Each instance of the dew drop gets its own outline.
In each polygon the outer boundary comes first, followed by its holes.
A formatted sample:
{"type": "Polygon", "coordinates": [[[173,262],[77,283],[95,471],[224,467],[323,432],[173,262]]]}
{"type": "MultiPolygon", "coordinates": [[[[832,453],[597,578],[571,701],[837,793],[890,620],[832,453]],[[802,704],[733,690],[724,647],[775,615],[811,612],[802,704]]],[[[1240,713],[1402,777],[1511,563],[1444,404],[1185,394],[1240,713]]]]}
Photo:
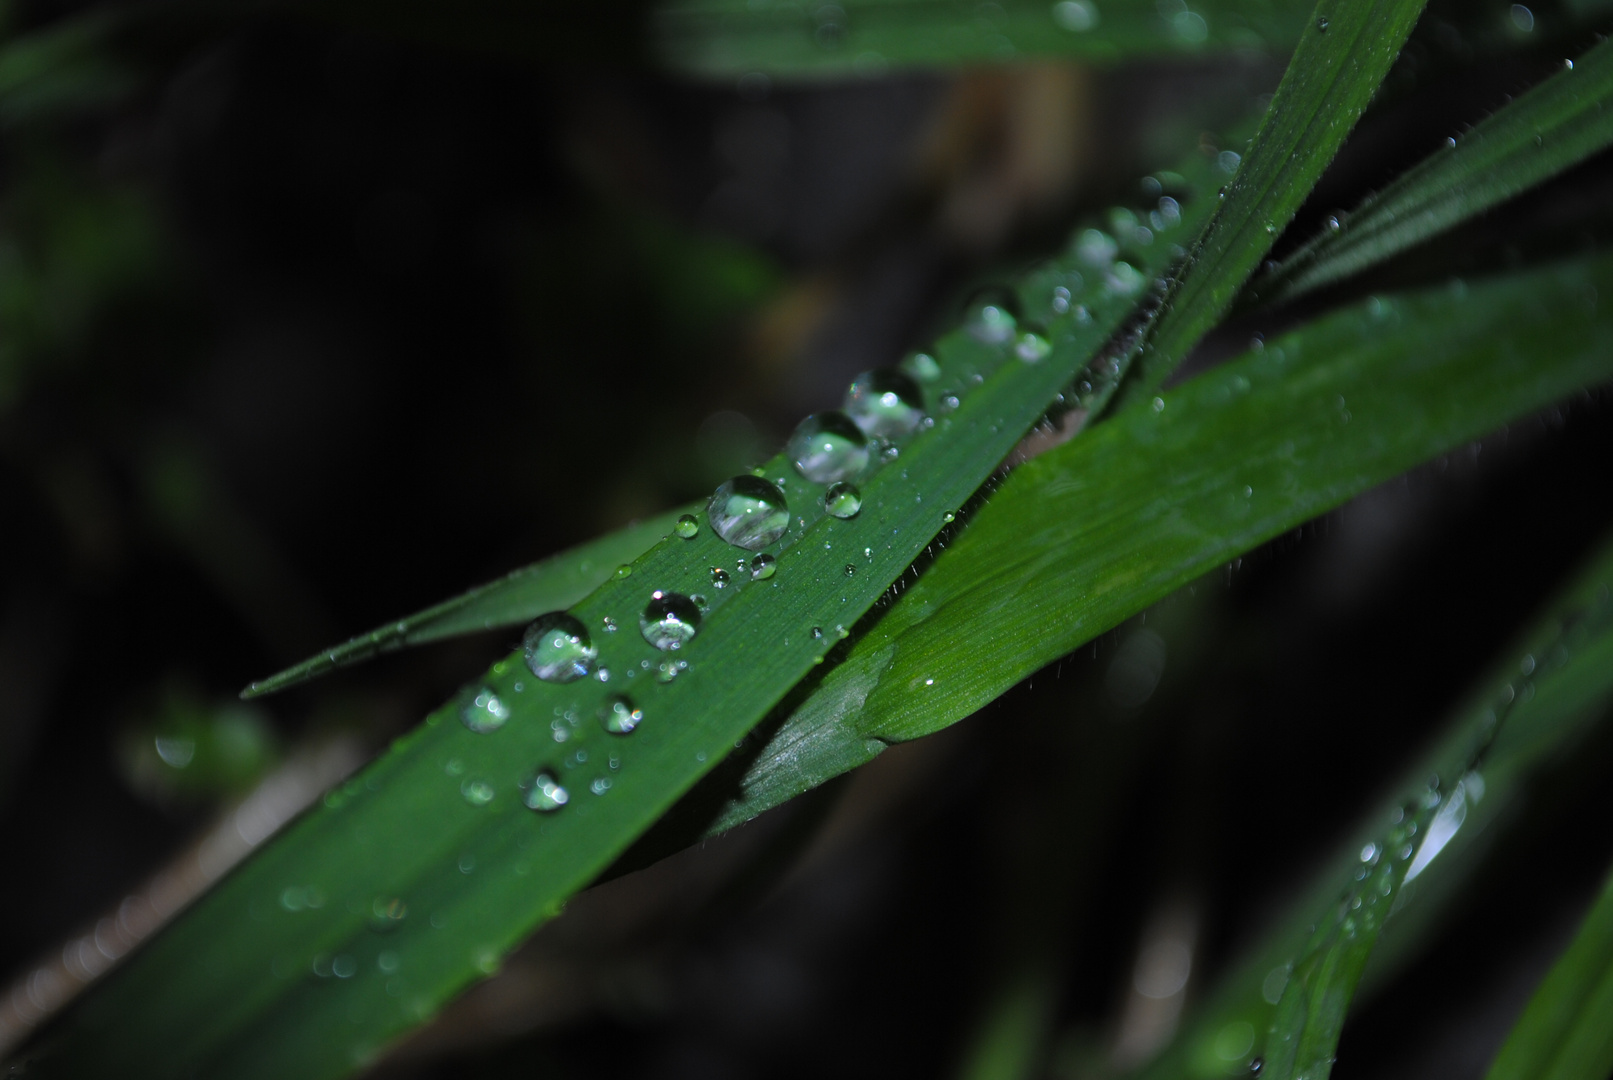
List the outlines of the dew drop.
{"type": "Polygon", "coordinates": [[[1316,24],[1318,31],[1325,33],[1329,27],[1330,23],[1329,19],[1326,16],[1317,18],[1316,24]]]}
{"type": "Polygon", "coordinates": [[[551,612],[541,616],[528,627],[523,637],[523,649],[528,668],[539,678],[547,682],[568,683],[586,676],[592,668],[597,651],[582,623],[565,612],[551,612]]]}
{"type": "Polygon", "coordinates": [[[750,575],[753,580],[764,580],[772,577],[776,571],[776,559],[771,555],[765,553],[756,555],[750,562],[750,575]]]}
{"type": "Polygon", "coordinates": [[[712,528],[725,542],[750,551],[757,551],[778,540],[789,527],[789,511],[783,492],[771,482],[754,476],[739,475],[719,485],[709,501],[707,509],[712,528]]]}
{"type": "Polygon", "coordinates": [[[830,483],[859,475],[869,464],[869,451],[864,431],[843,412],[833,411],[809,416],[799,424],[786,444],[785,452],[803,477],[817,483],[830,483]]]}
{"type": "Polygon", "coordinates": [[[461,793],[467,803],[476,807],[485,806],[493,800],[495,792],[493,787],[489,782],[479,779],[468,779],[461,786],[461,793]]]}
{"type": "Polygon", "coordinates": [[[674,533],[682,539],[692,539],[698,534],[699,528],[698,518],[691,514],[685,514],[680,516],[674,526],[674,533]]]}
{"type": "Polygon", "coordinates": [[[1003,345],[1011,340],[1017,328],[1017,319],[1005,303],[988,300],[971,306],[965,320],[965,331],[975,340],[988,345],[1003,345]]]}
{"type": "Polygon", "coordinates": [[[813,639],[821,639],[823,635],[821,627],[815,626],[811,628],[810,634],[813,639]]]}
{"type": "Polygon", "coordinates": [[[863,373],[849,387],[845,397],[845,411],[865,436],[886,439],[895,439],[907,436],[916,430],[924,419],[922,392],[912,378],[895,369],[879,369],[863,373]]]}
{"type": "Polygon", "coordinates": [[[900,370],[918,382],[923,383],[933,382],[941,376],[941,366],[931,354],[920,352],[915,352],[906,357],[899,366],[900,370]]]}
{"type": "Polygon", "coordinates": [[[1052,6],[1052,16],[1055,23],[1064,30],[1080,33],[1091,30],[1099,24],[1100,18],[1096,6],[1088,0],[1060,0],[1052,6]]]}
{"type": "Polygon", "coordinates": [[[854,577],[856,573],[856,566],[853,564],[846,564],[844,567],[844,573],[847,578],[854,577]]]}
{"type": "Polygon", "coordinates": [[[1030,330],[1019,335],[1015,342],[1014,353],[1020,360],[1028,364],[1035,364],[1046,358],[1052,351],[1052,344],[1040,334],[1030,330]]]}
{"type": "Polygon", "coordinates": [[[949,524],[956,520],[956,515],[953,511],[948,511],[943,514],[943,522],[949,524]]]}
{"type": "Polygon", "coordinates": [[[730,576],[726,570],[718,567],[712,567],[710,570],[710,576],[713,586],[718,589],[726,588],[730,581],[730,576]]]}
{"type": "Polygon", "coordinates": [[[611,695],[599,709],[597,714],[600,723],[604,730],[614,735],[624,735],[633,732],[643,720],[643,711],[637,707],[629,697],[619,694],[611,695]]]}
{"type": "Polygon", "coordinates": [[[535,775],[531,785],[526,792],[523,801],[527,807],[538,812],[550,813],[557,811],[569,801],[569,794],[554,775],[547,770],[540,770],[535,775]]]}
{"type": "Polygon", "coordinates": [[[701,620],[701,614],[696,604],[688,597],[678,593],[656,590],[640,618],[641,632],[646,641],[661,650],[677,650],[696,636],[701,620]]]}
{"type": "Polygon", "coordinates": [[[1119,252],[1119,244],[1114,238],[1098,229],[1088,228],[1081,233],[1074,244],[1074,254],[1082,262],[1092,267],[1105,268],[1116,259],[1119,252]]]}
{"type": "Polygon", "coordinates": [[[832,484],[826,491],[823,498],[825,511],[835,518],[844,519],[852,518],[860,512],[862,501],[859,490],[853,485],[843,482],[832,484]]]}
{"type": "Polygon", "coordinates": [[[688,666],[685,661],[668,659],[660,662],[657,666],[657,681],[664,684],[669,683],[678,677],[688,666]]]}
{"type": "Polygon", "coordinates": [[[484,686],[471,693],[467,692],[459,708],[459,717],[466,728],[478,734],[486,734],[500,729],[510,716],[510,710],[490,688],[484,686]]]}

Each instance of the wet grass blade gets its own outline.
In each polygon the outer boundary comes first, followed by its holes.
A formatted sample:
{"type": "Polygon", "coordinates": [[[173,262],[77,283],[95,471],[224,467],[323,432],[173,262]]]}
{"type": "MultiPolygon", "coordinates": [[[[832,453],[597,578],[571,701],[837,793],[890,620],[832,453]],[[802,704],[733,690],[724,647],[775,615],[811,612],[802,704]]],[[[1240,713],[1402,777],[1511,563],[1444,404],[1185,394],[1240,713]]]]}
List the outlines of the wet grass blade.
{"type": "Polygon", "coordinates": [[[896,602],[876,614],[819,684],[801,690],[790,714],[744,773],[740,791],[718,815],[712,830],[727,828],[876,756],[887,743],[929,734],[970,714],[1029,675],[1206,571],[1406,470],[1586,386],[1613,378],[1613,318],[1592,299],[1613,285],[1613,261],[1600,259],[1498,278],[1462,292],[1443,289],[1377,300],[1335,313],[1164,395],[1162,408],[1124,413],[1015,470],[896,602]]]}
{"type": "Polygon", "coordinates": [[[1141,352],[1117,403],[1145,402],[1221,317],[1289,222],[1366,108],[1394,62],[1422,10],[1425,0],[1322,0],[1316,6],[1262,124],[1224,194],[1221,204],[1181,274],[1173,281],[1158,319],[1144,336],[1141,352]]]}
{"type": "MultiPolygon", "coordinates": [[[[764,521],[776,517],[764,503],[789,503],[763,559],[714,535],[710,518],[657,544],[571,609],[558,647],[598,651],[580,667],[509,656],[183,915],[116,976],[81,1000],[38,1065],[42,1075],[96,1075],[110,1068],[197,1071],[212,1076],[336,1076],[370,1060],[470,982],[496,970],[502,956],[604,869],[807,675],[920,553],[1131,314],[1140,298],[1207,218],[1218,176],[1214,159],[1199,155],[1170,177],[1181,199],[1152,192],[1143,215],[1158,215],[1158,231],[1133,227],[1119,240],[1093,230],[1018,285],[1021,323],[1002,300],[980,304],[928,354],[907,363],[912,375],[864,385],[857,400],[888,437],[869,447],[869,464],[829,514],[829,485],[804,478],[781,455],[737,483],[765,497],[753,506],[764,521]],[[624,715],[644,717],[633,733],[606,730],[624,715]]],[[[540,652],[554,640],[546,634],[532,638],[540,652]]]]}
{"type": "Polygon", "coordinates": [[[1489,1070],[1485,1080],[1602,1080],[1613,1073],[1613,876],[1609,878],[1571,945],[1566,949],[1536,991],[1489,1070]]]}
{"type": "Polygon", "coordinates": [[[279,692],[338,669],[405,647],[480,631],[525,624],[543,612],[565,608],[577,602],[608,580],[618,567],[635,559],[668,534],[679,515],[699,509],[692,504],[629,526],[510,573],[497,580],[353,638],[282,671],[249,685],[240,696],[252,698],[279,692]]]}
{"type": "Polygon", "coordinates": [[[1285,300],[1346,278],[1487,211],[1575,165],[1613,142],[1613,63],[1613,42],[1603,42],[1404,174],[1348,215],[1341,215],[1254,288],[1257,297],[1269,300],[1285,300]]]}
{"type": "Polygon", "coordinates": [[[740,0],[674,0],[658,9],[652,25],[652,49],[673,69],[709,77],[731,77],[759,71],[778,77],[827,77],[883,71],[892,67],[931,67],[1039,57],[1069,57],[1104,62],[1144,56],[1194,55],[1218,51],[1264,49],[1281,54],[1293,45],[1309,13],[1310,0],[1203,0],[1179,11],[1166,11],[1151,0],[1005,0],[986,9],[945,0],[848,0],[838,5],[804,9],[787,5],[759,5],[740,0]]]}

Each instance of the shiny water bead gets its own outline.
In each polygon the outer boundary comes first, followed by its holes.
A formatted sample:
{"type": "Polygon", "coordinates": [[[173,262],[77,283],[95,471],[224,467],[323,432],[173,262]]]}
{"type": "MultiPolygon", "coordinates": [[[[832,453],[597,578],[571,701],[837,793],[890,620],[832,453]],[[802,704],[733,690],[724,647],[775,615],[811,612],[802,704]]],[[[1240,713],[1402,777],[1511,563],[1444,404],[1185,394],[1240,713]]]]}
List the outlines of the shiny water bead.
{"type": "Polygon", "coordinates": [[[713,586],[718,589],[723,589],[728,585],[731,579],[727,571],[718,567],[712,567],[710,570],[710,576],[713,586]]]}
{"type": "Polygon", "coordinates": [[[891,440],[907,436],[917,429],[924,420],[922,392],[911,378],[894,369],[880,369],[863,373],[849,387],[845,400],[845,411],[866,436],[891,440]]]}
{"type": "Polygon", "coordinates": [[[928,353],[917,352],[907,355],[898,368],[917,382],[924,383],[933,382],[941,376],[941,368],[936,359],[928,353]]]}
{"type": "Polygon", "coordinates": [[[465,694],[459,707],[459,717],[466,728],[478,734],[490,733],[501,728],[510,716],[509,707],[489,688],[485,686],[465,694]]]}
{"type": "Polygon", "coordinates": [[[637,707],[631,699],[625,695],[611,695],[599,709],[597,715],[603,729],[611,734],[624,735],[633,732],[643,720],[643,711],[637,707]]]}
{"type": "Polygon", "coordinates": [[[1017,318],[1004,302],[988,300],[972,305],[965,322],[965,330],[974,339],[988,345],[1003,345],[1011,339],[1017,327],[1017,318]]]}
{"type": "Polygon", "coordinates": [[[764,580],[772,577],[776,571],[776,560],[773,556],[766,554],[759,554],[750,561],[750,573],[752,580],[764,580]]]}
{"type": "Polygon", "coordinates": [[[1127,261],[1116,261],[1108,270],[1104,276],[1105,287],[1112,293],[1124,296],[1133,296],[1143,291],[1147,284],[1147,278],[1127,261]]]}
{"type": "Polygon", "coordinates": [[[697,535],[699,528],[698,518],[691,514],[684,514],[679,517],[674,526],[674,533],[682,539],[691,539],[697,535]]]}
{"type": "Polygon", "coordinates": [[[816,483],[829,483],[854,477],[866,469],[870,458],[867,440],[861,428],[842,412],[832,411],[809,416],[798,425],[786,444],[785,453],[802,476],[816,483]]]}
{"type": "Polygon", "coordinates": [[[1088,0],[1061,0],[1052,6],[1052,16],[1055,23],[1064,30],[1079,33],[1091,30],[1099,24],[1100,18],[1096,5],[1088,0]]]}
{"type": "Polygon", "coordinates": [[[1091,267],[1105,267],[1116,258],[1119,252],[1119,244],[1114,238],[1099,230],[1090,228],[1083,231],[1077,239],[1074,246],[1074,252],[1077,258],[1091,267]]]}
{"type": "Polygon", "coordinates": [[[662,650],[676,650],[694,638],[698,632],[701,621],[699,607],[688,597],[678,593],[658,591],[654,592],[640,619],[641,632],[647,642],[662,650]]]}
{"type": "Polygon", "coordinates": [[[553,813],[569,803],[569,794],[554,775],[546,770],[541,770],[536,773],[530,786],[525,793],[523,801],[528,808],[543,813],[553,813]]]}
{"type": "Polygon", "coordinates": [[[541,616],[530,625],[523,636],[523,648],[527,667],[539,678],[547,682],[568,683],[584,677],[592,670],[597,651],[582,623],[565,612],[551,612],[541,616]]]}
{"type": "Polygon", "coordinates": [[[789,510],[783,492],[774,484],[760,477],[743,475],[734,477],[717,488],[708,503],[707,509],[712,529],[726,542],[746,550],[757,551],[779,539],[789,527],[789,510]]]}
{"type": "Polygon", "coordinates": [[[857,515],[860,511],[862,503],[860,492],[856,487],[848,483],[842,482],[829,486],[824,495],[824,508],[829,515],[841,519],[848,519],[857,515]]]}
{"type": "Polygon", "coordinates": [[[1014,353],[1022,361],[1029,364],[1039,363],[1052,352],[1052,344],[1042,335],[1031,331],[1027,331],[1019,335],[1015,342],[1014,353]]]}
{"type": "Polygon", "coordinates": [[[487,805],[493,800],[495,793],[493,787],[489,782],[479,779],[468,779],[461,786],[461,794],[469,805],[478,807],[487,805]]]}

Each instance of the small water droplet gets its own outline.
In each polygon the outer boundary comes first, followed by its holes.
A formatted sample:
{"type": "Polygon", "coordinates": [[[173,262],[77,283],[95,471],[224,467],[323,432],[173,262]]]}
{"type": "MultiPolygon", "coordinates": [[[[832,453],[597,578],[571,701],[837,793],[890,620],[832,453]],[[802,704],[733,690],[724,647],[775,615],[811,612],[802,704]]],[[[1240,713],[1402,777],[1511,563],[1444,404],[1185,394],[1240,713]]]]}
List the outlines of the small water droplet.
{"type": "Polygon", "coordinates": [[[656,590],[640,618],[641,632],[646,641],[661,650],[677,650],[696,636],[701,622],[701,614],[695,602],[682,594],[656,590]]]}
{"type": "Polygon", "coordinates": [[[713,529],[725,542],[750,551],[757,551],[777,541],[789,527],[789,510],[783,493],[775,484],[758,477],[742,475],[734,477],[717,488],[708,504],[708,515],[713,529]]]}
{"type": "Polygon", "coordinates": [[[657,681],[664,684],[671,682],[687,669],[688,665],[686,661],[667,659],[660,662],[657,666],[657,681]]]}
{"type": "Polygon", "coordinates": [[[530,786],[526,792],[523,801],[527,807],[538,812],[549,813],[557,811],[569,801],[569,794],[554,775],[547,770],[541,770],[536,773],[530,786]]]}
{"type": "Polygon", "coordinates": [[[608,615],[603,617],[601,621],[603,630],[608,633],[615,633],[619,628],[617,623],[613,617],[608,615]]]}
{"type": "Polygon", "coordinates": [[[459,709],[459,716],[465,727],[478,734],[486,734],[500,729],[510,716],[510,710],[490,688],[484,686],[465,695],[459,709]]]}
{"type": "Polygon", "coordinates": [[[964,322],[965,331],[978,342],[989,345],[1003,345],[1011,340],[1017,327],[1017,319],[1006,303],[991,298],[971,305],[964,322]]]}
{"type": "Polygon", "coordinates": [[[624,579],[632,575],[632,567],[628,564],[620,564],[615,571],[615,577],[618,579],[624,579]]]}
{"type": "Polygon", "coordinates": [[[1165,402],[1163,398],[1156,396],[1152,401],[1152,408],[1155,413],[1162,413],[1165,407],[1165,402]]]}
{"type": "Polygon", "coordinates": [[[685,514],[680,516],[674,526],[674,533],[682,539],[692,539],[698,534],[699,528],[698,518],[691,514],[685,514]]]}
{"type": "Polygon", "coordinates": [[[1105,268],[1117,258],[1119,251],[1119,243],[1112,237],[1099,229],[1089,228],[1082,231],[1076,239],[1073,250],[1077,259],[1090,266],[1098,268],[1105,268]]]}
{"type": "Polygon", "coordinates": [[[1341,231],[1342,225],[1338,216],[1334,215],[1330,215],[1325,221],[1325,228],[1330,233],[1337,233],[1341,231]]]}
{"type": "Polygon", "coordinates": [[[526,663],[535,676],[547,682],[566,683],[582,678],[591,670],[598,653],[581,621],[564,612],[551,612],[541,616],[530,625],[523,636],[523,647],[526,663]]]}
{"type": "Polygon", "coordinates": [[[1329,19],[1326,17],[1317,17],[1316,24],[1318,31],[1324,33],[1328,30],[1330,23],[1329,19]]]}
{"type": "Polygon", "coordinates": [[[786,444],[785,452],[803,477],[817,483],[830,483],[854,477],[866,469],[870,458],[866,437],[861,428],[842,412],[833,411],[809,416],[799,424],[786,444]]]}
{"type": "Polygon", "coordinates": [[[1535,18],[1531,9],[1524,4],[1513,4],[1510,9],[1510,18],[1513,25],[1519,32],[1526,33],[1532,32],[1535,27],[1535,18]]]}
{"type": "Polygon", "coordinates": [[[1231,150],[1224,150],[1217,157],[1217,167],[1224,173],[1228,175],[1235,173],[1241,161],[1241,155],[1231,150]]]}
{"type": "Polygon", "coordinates": [[[954,394],[948,394],[941,399],[940,404],[943,411],[954,411],[960,407],[960,400],[958,396],[954,394]]]}
{"type": "Polygon", "coordinates": [[[1064,30],[1080,33],[1088,31],[1096,27],[1100,21],[1099,13],[1095,5],[1088,0],[1060,0],[1052,6],[1052,16],[1055,23],[1064,30]]]}
{"type": "Polygon", "coordinates": [[[860,511],[862,503],[860,492],[855,486],[841,481],[830,486],[825,492],[823,501],[826,512],[835,518],[848,519],[857,515],[860,511]]]}
{"type": "Polygon", "coordinates": [[[810,634],[813,639],[821,639],[823,635],[821,627],[815,626],[811,628],[810,634]]]}
{"type": "Polygon", "coordinates": [[[461,784],[461,794],[469,805],[478,807],[485,806],[493,800],[495,794],[493,786],[489,782],[479,779],[470,779],[461,784]]]}
{"type": "Polygon", "coordinates": [[[602,728],[611,734],[624,735],[633,732],[643,720],[643,713],[627,695],[616,694],[610,696],[599,709],[597,714],[602,728]]]}
{"type": "Polygon", "coordinates": [[[956,513],[952,511],[948,511],[943,514],[943,523],[952,523],[956,518],[956,513]]]}
{"type": "Polygon", "coordinates": [[[1030,364],[1038,363],[1051,353],[1052,345],[1044,336],[1031,330],[1019,335],[1015,342],[1014,353],[1021,361],[1030,364]]]}
{"type": "Polygon", "coordinates": [[[772,577],[776,570],[776,559],[770,554],[758,554],[751,562],[750,577],[754,580],[764,580],[772,577]]]}
{"type": "Polygon", "coordinates": [[[845,397],[845,412],[867,437],[892,440],[904,437],[915,431],[924,420],[923,399],[919,387],[910,377],[895,369],[877,369],[858,376],[849,387],[845,397]]]}
{"type": "Polygon", "coordinates": [[[607,777],[598,777],[591,781],[590,786],[590,791],[595,795],[602,795],[612,787],[612,781],[607,777]]]}
{"type": "Polygon", "coordinates": [[[853,564],[846,564],[844,567],[844,573],[847,578],[854,577],[856,573],[856,566],[853,564]]]}
{"type": "Polygon", "coordinates": [[[710,570],[710,576],[713,586],[718,589],[723,589],[728,585],[731,579],[727,571],[718,567],[712,567],[710,570]]]}
{"type": "Polygon", "coordinates": [[[915,352],[906,357],[899,366],[901,370],[915,380],[922,383],[932,382],[940,377],[941,373],[940,365],[932,355],[922,352],[915,352]]]}

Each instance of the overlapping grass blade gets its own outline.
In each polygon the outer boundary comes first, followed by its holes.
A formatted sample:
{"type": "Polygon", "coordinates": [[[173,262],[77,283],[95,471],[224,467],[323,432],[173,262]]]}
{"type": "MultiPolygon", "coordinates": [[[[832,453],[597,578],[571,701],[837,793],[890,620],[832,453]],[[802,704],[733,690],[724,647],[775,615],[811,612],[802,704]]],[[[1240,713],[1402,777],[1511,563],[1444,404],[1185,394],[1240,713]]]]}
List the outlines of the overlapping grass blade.
{"type": "Polygon", "coordinates": [[[1613,317],[1593,301],[1613,283],[1613,260],[1599,259],[1508,276],[1472,286],[1377,299],[1335,313],[1164,395],[1164,409],[1125,413],[1015,470],[898,601],[872,618],[841,661],[800,700],[743,777],[742,790],[717,817],[714,829],[727,828],[874,757],[886,743],[926,735],[968,715],[1015,683],[1200,574],[1425,460],[1589,385],[1613,378],[1613,317]]]}
{"type": "Polygon", "coordinates": [[[570,607],[602,584],[622,565],[634,560],[669,533],[678,516],[699,509],[692,505],[655,516],[520,569],[440,603],[353,638],[278,673],[250,684],[241,694],[244,699],[263,696],[295,686],[329,672],[404,647],[486,630],[524,624],[542,612],[570,607]]]}
{"type": "Polygon", "coordinates": [[[1487,1073],[1486,1080],[1602,1080],[1613,1073],[1613,875],[1610,876],[1576,936],[1538,988],[1487,1073]]]}
{"type": "Polygon", "coordinates": [[[1284,300],[1346,278],[1480,214],[1575,165],[1613,142],[1613,42],[1603,42],[1423,161],[1347,215],[1340,215],[1253,288],[1261,299],[1284,300]]]}
{"type": "Polygon", "coordinates": [[[1272,102],[1214,217],[1182,273],[1173,281],[1159,318],[1143,337],[1140,355],[1119,400],[1122,405],[1150,399],[1175,367],[1219,320],[1287,225],[1366,108],[1393,63],[1422,10],[1425,0],[1363,0],[1347,3],[1321,0],[1304,32],[1272,102]]]}
{"type": "Polygon", "coordinates": [[[1296,41],[1312,6],[1308,0],[1203,0],[1173,11],[1150,0],[1008,0],[986,7],[949,0],[845,0],[837,5],[754,4],[743,0],[673,0],[657,10],[652,31],[653,50],[673,69],[706,76],[735,76],[759,70],[776,76],[829,76],[880,71],[890,67],[952,65],[1044,56],[1073,57],[1103,62],[1138,56],[1196,54],[1211,51],[1265,49],[1281,55],[1296,41]]]}
{"type": "MultiPolygon", "coordinates": [[[[1531,784],[1605,719],[1613,691],[1613,543],[1607,543],[1551,604],[1514,650],[1508,651],[1456,716],[1446,738],[1407,772],[1393,799],[1366,818],[1326,872],[1200,1008],[1171,1049],[1141,1074],[1144,1080],[1246,1076],[1253,1056],[1264,1056],[1262,1075],[1326,1075],[1344,1016],[1368,953],[1391,915],[1379,951],[1408,923],[1425,931],[1474,867],[1478,838],[1512,817],[1531,784]]],[[[1410,943],[1400,940],[1394,954],[1401,963],[1411,952],[1410,943]]]]}

